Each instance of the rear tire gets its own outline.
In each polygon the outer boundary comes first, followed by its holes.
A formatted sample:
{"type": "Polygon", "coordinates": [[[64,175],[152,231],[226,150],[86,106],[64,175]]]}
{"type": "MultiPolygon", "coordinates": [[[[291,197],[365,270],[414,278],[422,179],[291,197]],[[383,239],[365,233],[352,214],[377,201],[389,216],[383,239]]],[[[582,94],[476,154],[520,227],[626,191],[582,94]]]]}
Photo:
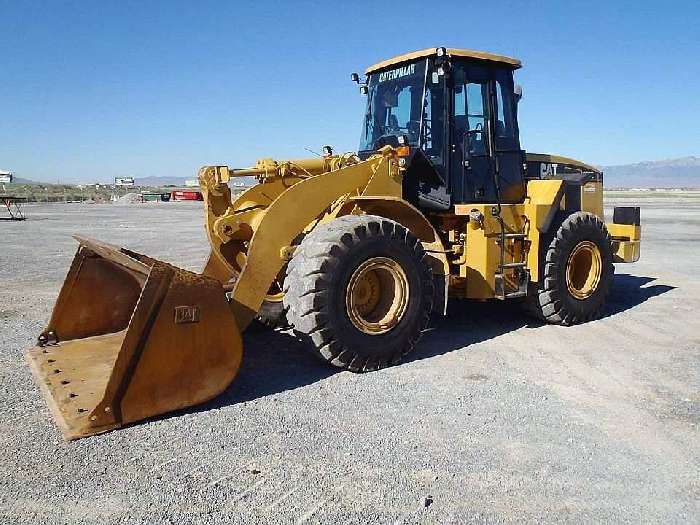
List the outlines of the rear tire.
{"type": "Polygon", "coordinates": [[[285,284],[284,304],[288,311],[288,318],[296,333],[310,341],[316,355],[335,366],[357,372],[376,370],[398,362],[413,349],[429,321],[433,300],[433,282],[431,269],[426,262],[423,247],[416,237],[400,224],[382,217],[367,215],[349,215],[319,226],[303,239],[289,264],[285,284]]]}
{"type": "Polygon", "coordinates": [[[602,220],[592,213],[584,212],[577,212],[568,216],[563,222],[552,239],[544,256],[542,277],[539,284],[534,286],[526,302],[526,311],[537,318],[548,323],[566,325],[576,324],[599,318],[603,312],[614,274],[613,257],[610,237],[602,220]]]}

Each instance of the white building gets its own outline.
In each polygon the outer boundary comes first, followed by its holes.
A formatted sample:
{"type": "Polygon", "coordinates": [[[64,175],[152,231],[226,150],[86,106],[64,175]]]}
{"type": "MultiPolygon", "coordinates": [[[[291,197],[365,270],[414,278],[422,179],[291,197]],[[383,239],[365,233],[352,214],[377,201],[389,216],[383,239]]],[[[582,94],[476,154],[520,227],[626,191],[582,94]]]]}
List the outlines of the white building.
{"type": "Polygon", "coordinates": [[[114,185],[117,186],[128,187],[132,187],[136,184],[135,183],[134,177],[115,177],[114,181],[114,185]]]}
{"type": "Polygon", "coordinates": [[[11,183],[15,175],[11,172],[3,170],[0,170],[0,183],[11,183]]]}

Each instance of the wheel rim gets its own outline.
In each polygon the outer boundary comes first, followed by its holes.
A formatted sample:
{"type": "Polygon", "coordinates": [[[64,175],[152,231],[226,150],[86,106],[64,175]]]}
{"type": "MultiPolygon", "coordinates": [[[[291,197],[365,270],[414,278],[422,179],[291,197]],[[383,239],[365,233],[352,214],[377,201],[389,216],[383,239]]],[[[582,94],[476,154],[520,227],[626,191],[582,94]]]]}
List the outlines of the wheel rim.
{"type": "Polygon", "coordinates": [[[384,257],[375,257],[365,261],[355,270],[350,279],[346,291],[346,306],[349,318],[356,328],[369,335],[379,335],[389,331],[399,324],[405,313],[409,297],[409,289],[407,277],[402,267],[394,260],[384,257]]]}
{"type": "Polygon", "coordinates": [[[265,301],[275,303],[282,302],[284,298],[284,292],[281,292],[272,294],[268,293],[265,297],[265,301]]]}
{"type": "Polygon", "coordinates": [[[566,276],[566,282],[569,293],[578,300],[585,300],[595,293],[599,284],[602,271],[602,260],[601,253],[597,245],[590,241],[581,241],[575,246],[570,255],[567,263],[566,276]]]}
{"type": "Polygon", "coordinates": [[[283,301],[284,297],[284,293],[281,285],[277,279],[276,279],[269,288],[268,292],[265,297],[265,301],[273,303],[278,303],[283,301]]]}

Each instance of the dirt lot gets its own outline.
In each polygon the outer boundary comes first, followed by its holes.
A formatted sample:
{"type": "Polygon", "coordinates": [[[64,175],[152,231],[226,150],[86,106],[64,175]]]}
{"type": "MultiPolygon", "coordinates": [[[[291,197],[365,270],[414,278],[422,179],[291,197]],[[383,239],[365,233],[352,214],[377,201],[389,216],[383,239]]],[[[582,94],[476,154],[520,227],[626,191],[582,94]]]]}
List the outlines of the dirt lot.
{"type": "Polygon", "coordinates": [[[207,252],[200,204],[170,203],[135,205],[28,205],[25,223],[0,223],[0,470],[0,523],[90,523],[341,522],[345,523],[504,522],[516,521],[638,523],[696,523],[700,514],[700,283],[700,196],[641,197],[644,239],[642,262],[619,266],[606,318],[585,325],[568,328],[535,325],[511,306],[499,304],[451,304],[451,314],[426,335],[409,363],[371,374],[337,373],[318,362],[286,333],[247,334],[243,370],[225,395],[202,407],[74,443],[63,443],[22,357],[44,326],[77,244],[68,236],[75,231],[122,245],[191,269],[199,269],[207,252]]]}

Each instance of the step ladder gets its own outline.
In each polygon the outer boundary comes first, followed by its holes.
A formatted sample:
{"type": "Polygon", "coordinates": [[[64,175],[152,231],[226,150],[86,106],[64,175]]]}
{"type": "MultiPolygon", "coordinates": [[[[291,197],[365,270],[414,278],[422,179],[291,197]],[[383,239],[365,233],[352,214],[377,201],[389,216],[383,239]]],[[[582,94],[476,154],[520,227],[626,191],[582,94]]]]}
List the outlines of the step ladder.
{"type": "Polygon", "coordinates": [[[495,297],[501,300],[524,297],[527,295],[530,273],[527,267],[527,258],[529,247],[526,230],[528,225],[525,221],[524,231],[508,231],[499,212],[495,216],[499,222],[501,231],[497,240],[500,250],[500,260],[495,276],[495,297]]]}

